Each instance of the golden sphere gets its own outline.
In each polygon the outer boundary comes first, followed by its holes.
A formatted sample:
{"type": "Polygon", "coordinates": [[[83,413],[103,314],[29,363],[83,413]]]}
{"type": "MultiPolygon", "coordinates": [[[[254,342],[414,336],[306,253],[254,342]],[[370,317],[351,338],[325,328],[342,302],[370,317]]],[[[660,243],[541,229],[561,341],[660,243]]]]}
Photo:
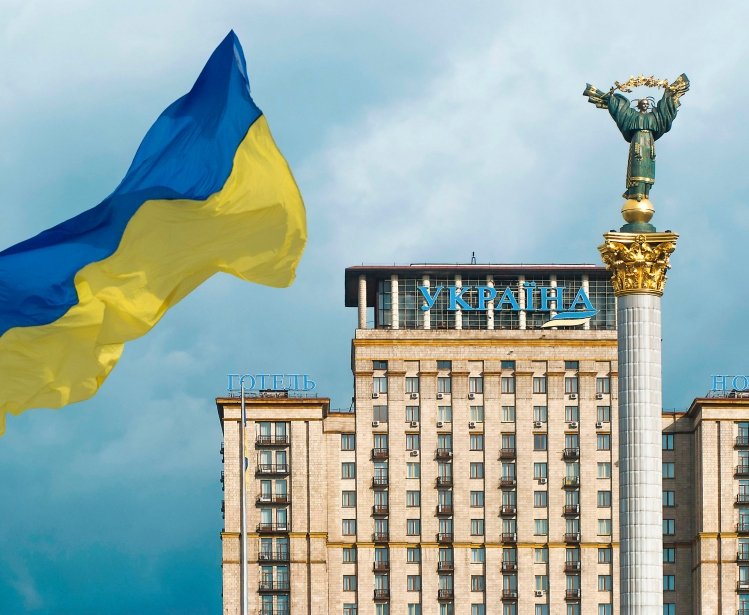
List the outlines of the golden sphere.
{"type": "Polygon", "coordinates": [[[654,213],[654,208],[652,202],[648,199],[643,199],[639,201],[632,199],[627,199],[624,204],[621,210],[624,220],[628,223],[648,223],[651,219],[654,213]]]}

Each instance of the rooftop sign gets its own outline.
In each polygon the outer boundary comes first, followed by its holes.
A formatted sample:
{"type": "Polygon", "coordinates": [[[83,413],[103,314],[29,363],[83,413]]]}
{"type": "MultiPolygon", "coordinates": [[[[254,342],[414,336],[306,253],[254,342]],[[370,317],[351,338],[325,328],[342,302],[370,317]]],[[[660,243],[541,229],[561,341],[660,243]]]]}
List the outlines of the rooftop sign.
{"type": "Polygon", "coordinates": [[[286,391],[309,392],[316,388],[316,382],[311,379],[309,375],[305,374],[261,374],[228,374],[227,391],[235,393],[240,391],[243,382],[245,391],[286,391]]]}

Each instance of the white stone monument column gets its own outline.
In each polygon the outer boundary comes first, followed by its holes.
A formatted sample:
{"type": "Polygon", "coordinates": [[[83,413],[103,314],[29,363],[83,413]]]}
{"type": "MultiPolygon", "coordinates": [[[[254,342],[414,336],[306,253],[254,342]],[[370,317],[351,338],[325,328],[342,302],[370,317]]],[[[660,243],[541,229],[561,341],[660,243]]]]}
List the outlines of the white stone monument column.
{"type": "Polygon", "coordinates": [[[662,615],[663,608],[661,418],[662,406],[661,361],[661,301],[670,255],[675,248],[677,234],[650,232],[641,234],[612,232],[604,235],[605,243],[599,249],[608,269],[612,271],[612,283],[617,300],[619,393],[620,577],[621,615],[662,615]]]}

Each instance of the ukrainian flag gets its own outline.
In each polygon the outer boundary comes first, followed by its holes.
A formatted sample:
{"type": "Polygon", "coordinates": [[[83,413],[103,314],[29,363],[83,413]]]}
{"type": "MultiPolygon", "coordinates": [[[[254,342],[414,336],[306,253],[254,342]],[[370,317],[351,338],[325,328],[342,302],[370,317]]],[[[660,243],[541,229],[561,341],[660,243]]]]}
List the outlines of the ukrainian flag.
{"type": "Polygon", "coordinates": [[[148,333],[168,309],[216,272],[226,272],[251,281],[281,288],[290,285],[306,241],[306,223],[303,202],[288,165],[276,147],[263,114],[252,100],[242,48],[235,34],[231,31],[212,55],[190,92],[169,106],[146,134],[124,179],[114,192],[97,206],[0,253],[0,435],[4,430],[5,416],[40,407],[56,408],[93,396],[122,355],[124,343],[148,333]]]}

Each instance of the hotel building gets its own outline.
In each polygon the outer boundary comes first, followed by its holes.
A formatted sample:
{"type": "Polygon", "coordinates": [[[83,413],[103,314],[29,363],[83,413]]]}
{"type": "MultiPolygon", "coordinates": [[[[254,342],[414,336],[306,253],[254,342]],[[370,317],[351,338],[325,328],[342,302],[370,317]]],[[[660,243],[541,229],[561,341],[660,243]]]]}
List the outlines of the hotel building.
{"type": "MultiPolygon", "coordinates": [[[[353,410],[332,410],[328,399],[274,390],[258,391],[247,397],[246,464],[249,603],[252,614],[428,615],[610,615],[618,612],[618,498],[617,347],[614,294],[605,268],[591,265],[415,265],[380,267],[352,267],[346,270],[346,306],[358,307],[358,324],[352,342],[352,367],[355,385],[353,410]]],[[[664,613],[749,613],[749,399],[734,397],[695,400],[688,412],[663,414],[664,613]]],[[[225,615],[240,614],[240,399],[231,395],[216,400],[224,436],[223,602],[225,615]]]]}

